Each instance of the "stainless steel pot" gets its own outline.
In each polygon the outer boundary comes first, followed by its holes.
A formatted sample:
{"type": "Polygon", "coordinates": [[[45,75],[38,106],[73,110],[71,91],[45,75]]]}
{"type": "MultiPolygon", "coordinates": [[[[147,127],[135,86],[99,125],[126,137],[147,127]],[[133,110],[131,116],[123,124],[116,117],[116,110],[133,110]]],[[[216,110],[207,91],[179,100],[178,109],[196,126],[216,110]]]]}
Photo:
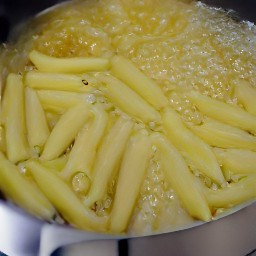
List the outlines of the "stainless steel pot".
{"type": "Polygon", "coordinates": [[[0,250],[10,256],[47,256],[51,255],[56,256],[60,255],[75,256],[105,256],[109,255],[114,256],[139,256],[143,255],[154,256],[223,256],[252,256],[256,255],[256,205],[255,203],[233,214],[215,221],[185,230],[157,235],[133,238],[123,237],[115,237],[93,233],[75,230],[71,228],[44,223],[28,215],[21,210],[4,202],[0,202],[0,217],[1,221],[0,236],[0,250]]]}
{"type": "MultiPolygon", "coordinates": [[[[121,255],[138,256],[142,255],[155,256],[167,255],[180,256],[235,256],[256,255],[256,202],[230,215],[208,223],[180,231],[157,235],[133,238],[102,235],[94,233],[79,231],[68,227],[45,223],[29,215],[22,210],[0,199],[0,251],[11,256],[28,256],[37,255],[41,256],[58,255],[87,255],[91,256],[112,255],[121,255]]],[[[36,2],[28,0],[18,1],[10,0],[0,3],[0,14],[5,22],[6,26],[15,27],[20,21],[57,2],[54,0],[50,0],[42,2],[36,2]],[[26,12],[22,12],[21,8],[25,8],[26,12]]],[[[228,0],[224,1],[216,0],[205,0],[206,3],[227,8],[232,8],[238,12],[242,17],[252,21],[256,21],[256,2],[252,0],[228,0]]]]}

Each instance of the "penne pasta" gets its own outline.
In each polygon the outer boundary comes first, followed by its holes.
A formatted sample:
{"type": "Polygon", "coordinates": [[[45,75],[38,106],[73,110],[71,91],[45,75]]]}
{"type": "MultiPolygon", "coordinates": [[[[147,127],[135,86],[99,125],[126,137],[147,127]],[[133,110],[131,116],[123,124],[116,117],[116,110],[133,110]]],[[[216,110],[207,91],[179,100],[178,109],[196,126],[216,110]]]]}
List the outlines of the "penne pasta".
{"type": "Polygon", "coordinates": [[[186,94],[189,100],[191,100],[199,110],[206,115],[212,118],[222,122],[239,128],[248,131],[256,133],[256,117],[237,106],[225,103],[220,101],[201,94],[197,92],[193,91],[186,94]]]}
{"type": "Polygon", "coordinates": [[[232,207],[243,202],[245,202],[252,199],[256,197],[256,191],[255,187],[256,177],[255,175],[251,175],[247,177],[246,177],[235,183],[230,184],[228,187],[216,190],[212,190],[207,188],[205,188],[205,195],[209,204],[213,207],[224,208],[232,207]]]}
{"type": "Polygon", "coordinates": [[[114,177],[123,152],[133,127],[133,121],[120,117],[109,131],[105,138],[104,138],[100,147],[97,154],[96,161],[94,165],[92,176],[92,182],[91,187],[89,193],[85,199],[84,204],[88,206],[92,206],[96,202],[102,199],[105,194],[106,194],[108,185],[109,183],[114,177]]]}
{"type": "Polygon", "coordinates": [[[29,180],[22,176],[18,167],[6,159],[2,152],[0,152],[0,188],[7,198],[11,199],[13,202],[29,211],[31,213],[43,219],[50,220],[54,217],[55,213],[55,209],[41,191],[29,180]]]}
{"type": "Polygon", "coordinates": [[[211,119],[205,119],[202,125],[196,126],[192,126],[191,128],[194,133],[208,144],[212,146],[223,148],[233,148],[248,149],[256,151],[256,137],[251,135],[243,130],[211,119]]]}
{"type": "Polygon", "coordinates": [[[67,148],[72,142],[75,138],[79,131],[84,125],[86,121],[91,117],[90,113],[86,104],[80,104],[70,109],[60,118],[58,122],[54,127],[50,135],[47,140],[41,156],[41,160],[51,160],[60,156],[67,148]]]}
{"type": "Polygon", "coordinates": [[[66,74],[58,73],[49,73],[34,71],[29,71],[25,76],[25,85],[32,88],[36,89],[55,90],[63,91],[80,92],[86,92],[90,91],[91,87],[90,86],[83,83],[83,78],[79,75],[66,74]]]}
{"type": "Polygon", "coordinates": [[[152,121],[153,122],[160,122],[161,118],[159,113],[143,99],[126,85],[112,76],[102,74],[98,76],[101,81],[106,85],[102,89],[108,99],[112,102],[123,111],[133,116],[134,117],[147,123],[152,121]]]}
{"type": "Polygon", "coordinates": [[[222,169],[224,169],[224,171],[227,171],[232,174],[245,175],[252,174],[256,174],[256,152],[250,151],[251,150],[237,149],[225,149],[227,150],[215,149],[214,152],[220,164],[222,165],[222,169]]]}
{"type": "Polygon", "coordinates": [[[255,105],[256,97],[256,88],[253,88],[250,84],[250,83],[244,80],[240,80],[235,84],[234,91],[236,98],[237,96],[238,102],[238,103],[242,104],[246,110],[250,113],[254,115],[256,115],[256,103],[255,105]]]}
{"type": "Polygon", "coordinates": [[[54,160],[44,161],[40,161],[40,165],[41,164],[46,167],[50,169],[55,170],[58,172],[60,172],[65,166],[68,160],[69,154],[64,154],[58,158],[52,159],[54,160]]]}
{"type": "Polygon", "coordinates": [[[192,174],[189,170],[184,160],[181,155],[173,145],[168,141],[166,137],[157,133],[153,133],[151,136],[152,143],[160,150],[160,163],[165,175],[166,179],[177,194],[186,210],[188,211],[190,215],[196,218],[201,220],[208,221],[211,219],[211,213],[207,202],[198,184],[192,174]]]}
{"type": "Polygon", "coordinates": [[[0,122],[1,126],[5,126],[4,125],[6,119],[7,103],[7,97],[3,97],[3,94],[1,94],[0,109],[0,122]]]}
{"type": "Polygon", "coordinates": [[[6,152],[6,147],[5,136],[5,132],[3,126],[0,126],[0,151],[2,152],[6,152]]]}
{"type": "Polygon", "coordinates": [[[226,183],[223,175],[216,159],[216,158],[209,145],[204,142],[199,138],[192,133],[183,123],[179,115],[171,108],[167,108],[163,114],[163,126],[168,138],[174,145],[177,149],[183,153],[185,157],[189,159],[192,163],[199,171],[202,174],[206,175],[219,185],[223,185],[226,183]]]}
{"type": "Polygon", "coordinates": [[[110,229],[114,232],[120,233],[125,231],[127,227],[138,197],[140,190],[140,188],[146,174],[146,169],[148,164],[150,153],[151,145],[149,137],[146,134],[139,133],[131,137],[125,149],[120,169],[117,184],[116,191],[114,197],[113,207],[111,212],[110,223],[110,229]]]}
{"type": "Polygon", "coordinates": [[[84,93],[70,92],[63,91],[47,90],[38,90],[37,93],[38,96],[42,105],[43,105],[45,109],[47,109],[52,106],[56,106],[55,107],[63,110],[67,110],[68,108],[73,107],[79,103],[80,103],[86,100],[86,94],[84,93]]]}
{"type": "Polygon", "coordinates": [[[147,76],[134,65],[130,60],[125,58],[121,56],[114,56],[111,60],[111,71],[115,77],[119,79],[142,97],[155,108],[159,110],[160,109],[168,105],[168,101],[157,83],[153,80],[147,76]]]}
{"type": "Polygon", "coordinates": [[[26,166],[30,171],[36,182],[40,188],[49,200],[56,208],[63,217],[71,224],[80,228],[88,230],[101,231],[105,230],[106,222],[106,218],[97,216],[90,210],[85,208],[81,202],[73,192],[70,187],[53,172],[52,172],[47,168],[43,166],[34,160],[31,160],[26,163],[26,166]]]}
{"type": "Polygon", "coordinates": [[[16,163],[20,161],[25,160],[29,157],[30,153],[26,136],[25,111],[24,98],[24,92],[22,80],[20,76],[14,74],[10,74],[7,78],[5,92],[4,96],[6,103],[5,101],[6,106],[5,113],[6,116],[4,125],[5,131],[6,151],[8,159],[12,162],[16,163]]]}
{"type": "MultiPolygon", "coordinates": [[[[1,97],[0,100],[0,151],[5,152],[6,152],[5,134],[4,125],[4,120],[6,115],[4,113],[5,111],[3,110],[7,108],[3,106],[7,105],[6,104],[6,102],[5,98],[1,97]]],[[[0,93],[2,88],[1,84],[1,80],[0,82],[0,93]]]]}
{"type": "Polygon", "coordinates": [[[47,122],[46,117],[36,93],[33,89],[27,87],[25,90],[25,109],[26,117],[27,135],[29,144],[32,150],[35,150],[36,147],[42,148],[50,134],[47,122]]]}
{"type": "Polygon", "coordinates": [[[94,105],[90,111],[91,111],[94,117],[93,122],[89,127],[90,128],[85,128],[81,130],[77,137],[70,153],[69,158],[65,167],[62,171],[61,174],[62,177],[68,180],[77,172],[84,172],[87,176],[91,176],[91,169],[95,160],[96,150],[98,146],[105,131],[108,121],[108,116],[104,109],[99,105],[94,105]]]}
{"type": "Polygon", "coordinates": [[[33,50],[29,53],[29,57],[32,63],[36,66],[39,71],[48,72],[59,73],[57,72],[64,73],[82,73],[94,71],[104,71],[109,69],[110,64],[109,59],[105,58],[89,57],[84,57],[62,58],[57,58],[46,55],[35,50],[33,50]]]}

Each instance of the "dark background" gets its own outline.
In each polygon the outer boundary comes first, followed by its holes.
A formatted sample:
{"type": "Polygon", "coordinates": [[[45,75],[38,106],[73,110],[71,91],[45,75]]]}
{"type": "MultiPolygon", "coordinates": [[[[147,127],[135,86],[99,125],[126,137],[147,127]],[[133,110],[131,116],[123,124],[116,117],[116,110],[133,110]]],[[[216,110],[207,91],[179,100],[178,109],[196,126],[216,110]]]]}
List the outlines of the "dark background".
{"type": "MultiPolygon", "coordinates": [[[[23,20],[27,19],[37,13],[44,9],[53,5],[56,3],[61,2],[61,0],[43,0],[39,1],[35,0],[0,0],[0,41],[6,40],[9,30],[19,22],[23,20]]],[[[236,11],[242,18],[252,21],[256,23],[256,0],[202,0],[202,1],[211,5],[218,6],[228,9],[232,9],[236,11]]]]}

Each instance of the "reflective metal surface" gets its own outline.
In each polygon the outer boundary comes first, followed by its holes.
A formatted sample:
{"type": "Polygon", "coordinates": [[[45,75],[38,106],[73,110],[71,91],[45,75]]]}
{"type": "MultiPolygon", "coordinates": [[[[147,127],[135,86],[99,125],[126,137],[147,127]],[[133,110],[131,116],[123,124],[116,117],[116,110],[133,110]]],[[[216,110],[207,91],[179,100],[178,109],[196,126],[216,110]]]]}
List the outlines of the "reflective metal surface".
{"type": "Polygon", "coordinates": [[[129,251],[131,256],[140,256],[142,252],[146,253],[142,255],[157,256],[171,255],[178,256],[244,256],[256,249],[256,223],[255,219],[256,209],[256,204],[254,204],[244,209],[220,220],[211,222],[207,224],[187,230],[154,237],[141,238],[137,240],[131,240],[129,243],[129,251]]]}
{"type": "Polygon", "coordinates": [[[22,212],[15,207],[8,205],[0,200],[0,251],[8,255],[12,256],[25,256],[36,255],[39,250],[41,228],[43,223],[38,220],[27,215],[22,212]]]}
{"type": "Polygon", "coordinates": [[[118,242],[120,238],[80,231],[69,228],[51,225],[46,224],[28,216],[24,213],[15,211],[4,203],[0,202],[0,218],[1,222],[0,237],[0,250],[10,256],[46,256],[50,255],[59,248],[62,248],[57,255],[78,256],[82,255],[91,256],[105,256],[109,255],[116,256],[142,256],[140,255],[155,256],[169,255],[178,256],[241,256],[250,255],[256,248],[256,203],[253,204],[227,217],[190,229],[166,234],[127,239],[127,242],[120,244],[125,246],[125,250],[120,247],[118,242]]]}
{"type": "Polygon", "coordinates": [[[99,254],[103,247],[106,252],[109,251],[111,255],[115,256],[114,252],[117,252],[117,238],[105,235],[100,235],[96,233],[85,232],[66,227],[63,227],[46,223],[32,217],[14,206],[9,205],[2,201],[0,201],[0,251],[8,255],[12,256],[48,256],[58,248],[64,246],[75,243],[94,240],[110,240],[112,241],[93,242],[88,244],[89,251],[94,251],[93,247],[99,254]]]}

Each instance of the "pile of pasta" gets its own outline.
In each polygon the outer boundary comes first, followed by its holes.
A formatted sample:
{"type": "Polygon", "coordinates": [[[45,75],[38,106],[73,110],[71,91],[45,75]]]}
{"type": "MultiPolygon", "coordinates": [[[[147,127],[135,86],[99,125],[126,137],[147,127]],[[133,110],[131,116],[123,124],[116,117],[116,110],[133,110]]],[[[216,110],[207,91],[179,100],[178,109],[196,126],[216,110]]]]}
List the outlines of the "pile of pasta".
{"type": "Polygon", "coordinates": [[[204,115],[203,123],[196,125],[188,124],[170,105],[169,101],[155,81],[148,77],[127,58],[117,55],[110,58],[90,57],[55,58],[34,50],[29,53],[31,68],[22,74],[10,73],[7,77],[1,104],[0,188],[6,197],[40,218],[50,221],[60,216],[68,223],[80,229],[117,233],[126,232],[139,196],[141,187],[151,160],[154,160],[164,173],[164,178],[177,194],[182,206],[194,219],[208,221],[215,217],[217,209],[228,208],[256,197],[256,176],[255,172],[256,162],[256,107],[255,103],[256,91],[250,84],[242,80],[235,86],[235,94],[242,107],[222,102],[195,91],[186,91],[184,96],[204,115]],[[99,212],[97,206],[104,201],[106,210],[99,212]]]}

